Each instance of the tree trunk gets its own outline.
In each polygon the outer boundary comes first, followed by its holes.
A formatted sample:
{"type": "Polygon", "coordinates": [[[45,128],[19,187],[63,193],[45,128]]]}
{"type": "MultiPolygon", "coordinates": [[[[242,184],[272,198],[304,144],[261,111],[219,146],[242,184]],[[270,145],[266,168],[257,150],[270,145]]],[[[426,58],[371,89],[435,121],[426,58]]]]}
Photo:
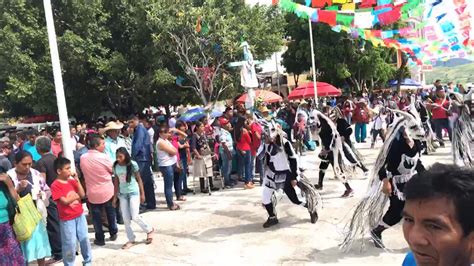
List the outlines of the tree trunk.
{"type": "Polygon", "coordinates": [[[299,78],[299,74],[293,74],[295,83],[295,87],[298,87],[299,78]]]}
{"type": "Polygon", "coordinates": [[[406,67],[408,60],[407,56],[404,54],[402,54],[401,57],[401,64],[399,70],[398,68],[397,77],[397,87],[396,89],[397,93],[400,93],[401,83],[403,79],[404,73],[404,68],[406,67]]]}

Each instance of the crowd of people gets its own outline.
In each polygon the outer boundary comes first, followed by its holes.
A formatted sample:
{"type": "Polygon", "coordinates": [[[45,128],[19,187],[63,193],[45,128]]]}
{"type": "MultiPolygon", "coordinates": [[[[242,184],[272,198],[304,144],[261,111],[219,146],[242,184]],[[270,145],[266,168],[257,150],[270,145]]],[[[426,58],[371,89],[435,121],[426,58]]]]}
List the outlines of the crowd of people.
{"type": "MultiPolygon", "coordinates": [[[[406,111],[414,100],[421,103],[418,107],[425,132],[431,136],[421,149],[427,155],[438,145],[444,147],[443,129],[451,141],[456,121],[466,106],[462,99],[456,96],[471,94],[473,89],[466,90],[461,86],[454,87],[450,82],[446,88],[437,82],[432,91],[419,90],[402,94],[372,94],[355,98],[345,97],[327,99],[321,103],[321,114],[314,112],[313,104],[305,101],[267,105],[259,104],[254,111],[258,114],[258,118],[241,104],[229,105],[222,114],[210,121],[208,115],[194,122],[183,122],[178,113],[172,113],[164,119],[162,114],[145,113],[134,115],[123,121],[112,118],[91,123],[77,123],[70,128],[70,141],[66,145],[73,150],[74,162],[63,157],[62,132],[56,128],[47,128],[37,131],[32,129],[20,132],[8,132],[0,140],[0,172],[5,173],[0,175],[0,243],[7,255],[1,255],[0,265],[19,265],[35,261],[40,265],[54,262],[63,261],[65,265],[74,265],[78,241],[85,265],[92,262],[91,248],[87,232],[86,210],[90,210],[89,221],[93,224],[95,235],[94,244],[100,246],[117,239],[118,224],[124,224],[128,241],[121,247],[126,250],[136,244],[136,238],[130,222],[135,222],[146,235],[145,244],[151,244],[155,230],[138,214],[157,208],[154,172],[160,172],[163,179],[164,193],[167,208],[171,211],[181,210],[178,202],[186,201],[187,193],[209,193],[221,189],[230,189],[243,181],[245,189],[254,189],[257,182],[262,184],[264,179],[265,157],[260,155],[265,143],[263,121],[275,121],[285,134],[296,151],[314,150],[317,145],[322,146],[319,182],[314,187],[322,190],[325,171],[338,155],[332,153],[333,142],[323,139],[326,133],[333,137],[336,133],[319,128],[322,123],[333,124],[342,139],[341,153],[351,153],[353,134],[357,143],[367,142],[369,123],[371,148],[375,147],[378,137],[384,142],[387,136],[387,126],[393,123],[397,111],[406,111]],[[11,225],[15,213],[14,202],[30,194],[43,218],[36,226],[29,240],[18,243],[11,225]],[[107,224],[109,236],[106,240],[102,224],[107,224]],[[199,179],[199,190],[194,183],[194,179],[199,179]],[[223,186],[215,185],[218,180],[223,180],[223,186]],[[192,190],[188,179],[193,176],[192,190]],[[333,121],[324,122],[323,116],[333,121]]],[[[349,161],[361,169],[366,175],[369,171],[355,154],[349,161]]],[[[412,192],[417,189],[416,185],[407,195],[407,200],[417,200],[421,197],[412,192]]],[[[350,197],[354,193],[346,179],[344,197],[350,197]]],[[[404,214],[413,220],[415,215],[409,210],[404,214]]],[[[268,207],[270,219],[274,210],[268,207]]],[[[316,216],[310,212],[312,221],[316,221],[316,216]]]]}

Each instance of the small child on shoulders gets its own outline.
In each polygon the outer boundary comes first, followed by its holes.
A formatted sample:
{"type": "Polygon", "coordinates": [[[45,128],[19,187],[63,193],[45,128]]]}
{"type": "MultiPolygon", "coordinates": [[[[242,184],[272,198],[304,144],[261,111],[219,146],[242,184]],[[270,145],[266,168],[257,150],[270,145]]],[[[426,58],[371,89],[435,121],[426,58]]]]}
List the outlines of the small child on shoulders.
{"type": "Polygon", "coordinates": [[[54,167],[58,175],[56,180],[51,184],[52,198],[57,204],[60,222],[60,226],[62,249],[63,259],[64,265],[75,265],[76,243],[79,242],[84,265],[91,265],[92,257],[91,247],[88,236],[87,222],[83,210],[81,201],[85,196],[84,190],[76,174],[71,175],[71,163],[69,159],[58,157],[54,163],[54,167]]]}

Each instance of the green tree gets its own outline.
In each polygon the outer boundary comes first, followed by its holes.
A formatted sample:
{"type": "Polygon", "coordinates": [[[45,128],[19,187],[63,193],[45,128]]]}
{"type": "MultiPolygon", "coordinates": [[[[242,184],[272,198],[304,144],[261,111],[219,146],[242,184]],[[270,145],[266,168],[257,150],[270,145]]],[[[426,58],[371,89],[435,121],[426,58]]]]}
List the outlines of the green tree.
{"type": "Polygon", "coordinates": [[[236,78],[238,69],[229,68],[228,63],[241,60],[242,52],[240,45],[243,40],[247,41],[250,45],[255,59],[263,60],[281,48],[283,37],[283,29],[284,21],[283,17],[275,7],[259,6],[250,7],[246,5],[244,0],[220,0],[192,1],[183,1],[179,6],[171,6],[162,2],[155,3],[150,13],[149,26],[154,29],[155,44],[161,46],[165,45],[170,53],[174,54],[178,67],[173,69],[177,76],[184,78],[182,87],[192,89],[204,104],[221,99],[225,91],[235,91],[239,86],[236,78]],[[172,19],[166,17],[171,15],[172,19]],[[171,37],[172,42],[168,42],[171,37]]]}
{"type": "MultiPolygon", "coordinates": [[[[218,0],[196,1],[184,0],[178,5],[170,5],[168,0],[136,1],[102,0],[89,2],[53,0],[52,4],[57,36],[67,104],[70,114],[83,119],[95,118],[102,110],[112,110],[118,117],[141,110],[148,105],[161,105],[204,102],[196,98],[192,90],[180,88],[176,83],[176,78],[186,76],[186,68],[172,50],[176,46],[171,34],[182,37],[184,32],[193,33],[197,20],[200,16],[209,30],[196,34],[199,41],[193,43],[192,52],[193,67],[215,67],[215,54],[222,58],[222,71],[214,78],[213,86],[220,88],[230,87],[222,95],[226,97],[237,88],[236,70],[227,68],[227,63],[238,59],[242,55],[239,47],[241,38],[252,44],[257,59],[264,59],[281,47],[284,19],[276,8],[257,6],[253,8],[244,5],[244,1],[218,0]],[[203,42],[209,44],[205,50],[206,55],[212,58],[204,65],[195,44],[200,46],[203,42]]],[[[2,1],[0,8],[1,15],[0,22],[0,102],[4,109],[15,115],[28,115],[34,113],[57,113],[43,5],[40,1],[2,1]]],[[[218,92],[207,96],[206,100],[217,99],[218,92]]],[[[189,85],[192,81],[188,78],[183,85],[189,85]]]]}

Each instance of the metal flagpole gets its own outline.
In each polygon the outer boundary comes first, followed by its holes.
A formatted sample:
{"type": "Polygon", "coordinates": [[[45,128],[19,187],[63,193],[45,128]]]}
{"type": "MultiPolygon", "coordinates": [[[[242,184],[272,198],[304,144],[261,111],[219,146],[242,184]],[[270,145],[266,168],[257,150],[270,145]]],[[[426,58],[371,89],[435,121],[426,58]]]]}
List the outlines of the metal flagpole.
{"type": "Polygon", "coordinates": [[[75,167],[73,153],[70,140],[71,139],[69,125],[68,117],[62,78],[56,36],[53,17],[51,4],[51,0],[43,0],[49,43],[53,70],[55,89],[57,101],[58,111],[60,123],[60,127],[62,134],[63,154],[72,162],[70,167],[74,170],[75,167]]]}
{"type": "Polygon", "coordinates": [[[317,86],[316,73],[315,60],[314,49],[313,38],[312,27],[312,23],[310,17],[308,20],[309,26],[310,40],[311,50],[312,68],[313,81],[314,91],[315,108],[319,107],[318,106],[317,86]]]}

